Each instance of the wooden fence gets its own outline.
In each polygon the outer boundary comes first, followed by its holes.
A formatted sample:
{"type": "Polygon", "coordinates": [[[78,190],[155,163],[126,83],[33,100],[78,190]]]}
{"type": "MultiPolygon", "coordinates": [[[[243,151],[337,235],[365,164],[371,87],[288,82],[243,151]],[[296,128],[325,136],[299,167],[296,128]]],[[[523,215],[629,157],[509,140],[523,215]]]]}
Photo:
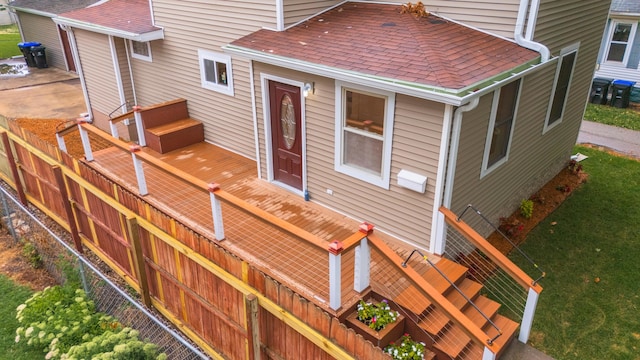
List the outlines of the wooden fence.
{"type": "Polygon", "coordinates": [[[386,359],[390,357],[328,313],[252,266],[151,205],[90,167],[22,129],[10,121],[8,129],[1,132],[3,149],[10,171],[1,173],[0,177],[16,189],[21,201],[32,203],[70,232],[79,252],[87,249],[96,254],[140,294],[145,304],[156,309],[214,358],[223,359],[353,359],[386,359]]]}

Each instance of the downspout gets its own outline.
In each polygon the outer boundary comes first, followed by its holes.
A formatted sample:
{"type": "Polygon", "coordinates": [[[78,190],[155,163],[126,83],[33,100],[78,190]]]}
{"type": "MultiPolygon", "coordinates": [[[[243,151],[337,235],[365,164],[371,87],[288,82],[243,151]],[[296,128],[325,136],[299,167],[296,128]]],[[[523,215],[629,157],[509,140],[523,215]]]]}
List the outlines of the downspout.
{"type": "Polygon", "coordinates": [[[543,63],[549,60],[550,56],[550,51],[546,46],[538,42],[534,42],[532,39],[535,25],[537,19],[540,2],[540,0],[521,0],[517,16],[514,32],[514,39],[516,43],[531,50],[539,52],[541,56],[541,62],[543,63]],[[526,19],[530,1],[531,1],[531,5],[529,13],[529,20],[527,28],[526,36],[523,35],[525,19],[526,19]]]}
{"type": "MultiPolygon", "coordinates": [[[[478,96],[473,98],[466,104],[457,108],[454,112],[453,119],[453,123],[451,128],[449,156],[447,166],[446,177],[444,187],[444,192],[442,200],[442,205],[448,208],[451,207],[456,167],[460,137],[460,132],[464,113],[468,112],[476,108],[479,103],[480,97],[478,96]]],[[[446,229],[444,215],[436,209],[437,213],[436,236],[435,240],[430,247],[430,252],[437,255],[442,255],[446,247],[446,229]]],[[[449,136],[447,133],[443,136],[449,136]]]]}
{"type": "Polygon", "coordinates": [[[87,113],[89,114],[88,121],[93,123],[93,116],[88,93],[85,79],[80,58],[74,31],[73,32],[73,28],[61,24],[62,29],[66,31],[68,35],[74,59],[76,63],[76,70],[80,80],[87,109],[87,113]]]}

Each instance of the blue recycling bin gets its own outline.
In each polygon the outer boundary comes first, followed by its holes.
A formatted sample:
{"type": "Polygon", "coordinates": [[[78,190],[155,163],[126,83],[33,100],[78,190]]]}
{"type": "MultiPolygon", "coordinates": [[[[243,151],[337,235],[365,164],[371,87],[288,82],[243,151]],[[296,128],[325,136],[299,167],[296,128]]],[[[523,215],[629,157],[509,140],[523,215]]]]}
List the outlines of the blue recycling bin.
{"type": "Polygon", "coordinates": [[[31,48],[36,46],[40,46],[42,44],[38,42],[21,42],[17,44],[24,57],[26,62],[29,67],[36,67],[37,65],[34,57],[32,53],[31,52],[31,48]]]}
{"type": "Polygon", "coordinates": [[[632,81],[620,80],[615,80],[612,84],[612,92],[610,104],[611,106],[619,108],[627,108],[629,105],[632,87],[636,84],[632,81]]]}

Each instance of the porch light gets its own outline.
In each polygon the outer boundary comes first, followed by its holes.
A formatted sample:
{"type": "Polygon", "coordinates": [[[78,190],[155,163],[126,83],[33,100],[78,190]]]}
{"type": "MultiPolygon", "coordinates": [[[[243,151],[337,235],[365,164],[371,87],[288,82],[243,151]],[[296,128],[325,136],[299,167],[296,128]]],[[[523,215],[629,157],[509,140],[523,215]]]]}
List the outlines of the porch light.
{"type": "Polygon", "coordinates": [[[306,97],[310,94],[309,93],[313,94],[314,92],[314,83],[312,82],[310,83],[305,83],[303,87],[303,96],[306,97]]]}

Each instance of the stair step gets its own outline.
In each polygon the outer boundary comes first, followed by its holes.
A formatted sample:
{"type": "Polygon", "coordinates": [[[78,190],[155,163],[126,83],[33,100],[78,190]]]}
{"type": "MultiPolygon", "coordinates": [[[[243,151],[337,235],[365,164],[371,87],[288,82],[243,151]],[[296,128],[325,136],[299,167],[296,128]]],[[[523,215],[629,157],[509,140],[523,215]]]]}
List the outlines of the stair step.
{"type": "Polygon", "coordinates": [[[444,334],[437,339],[434,344],[434,348],[446,354],[452,358],[457,358],[470,343],[471,341],[469,337],[457,326],[452,326],[448,328],[444,334]]]}
{"type": "MultiPolygon", "coordinates": [[[[456,285],[466,297],[473,300],[479,293],[483,286],[479,283],[468,278],[464,278],[456,285]]],[[[451,289],[446,295],[446,297],[456,308],[461,309],[467,304],[467,300],[462,296],[462,294],[454,289],[451,289]]]]}
{"type": "MultiPolygon", "coordinates": [[[[503,334],[494,341],[498,349],[497,358],[503,353],[514,338],[519,325],[519,324],[501,315],[497,314],[492,320],[501,330],[503,334]]],[[[460,360],[473,360],[481,358],[485,347],[475,343],[470,343],[469,345],[459,357],[460,360]]],[[[490,325],[488,324],[482,329],[491,337],[495,336],[498,332],[490,325]]]]}
{"type": "Polygon", "coordinates": [[[491,320],[501,306],[502,305],[484,296],[479,296],[473,300],[474,304],[483,312],[481,313],[475,308],[470,304],[467,306],[463,312],[472,322],[482,328],[489,323],[488,321],[482,314],[486,315],[491,320]]]}

